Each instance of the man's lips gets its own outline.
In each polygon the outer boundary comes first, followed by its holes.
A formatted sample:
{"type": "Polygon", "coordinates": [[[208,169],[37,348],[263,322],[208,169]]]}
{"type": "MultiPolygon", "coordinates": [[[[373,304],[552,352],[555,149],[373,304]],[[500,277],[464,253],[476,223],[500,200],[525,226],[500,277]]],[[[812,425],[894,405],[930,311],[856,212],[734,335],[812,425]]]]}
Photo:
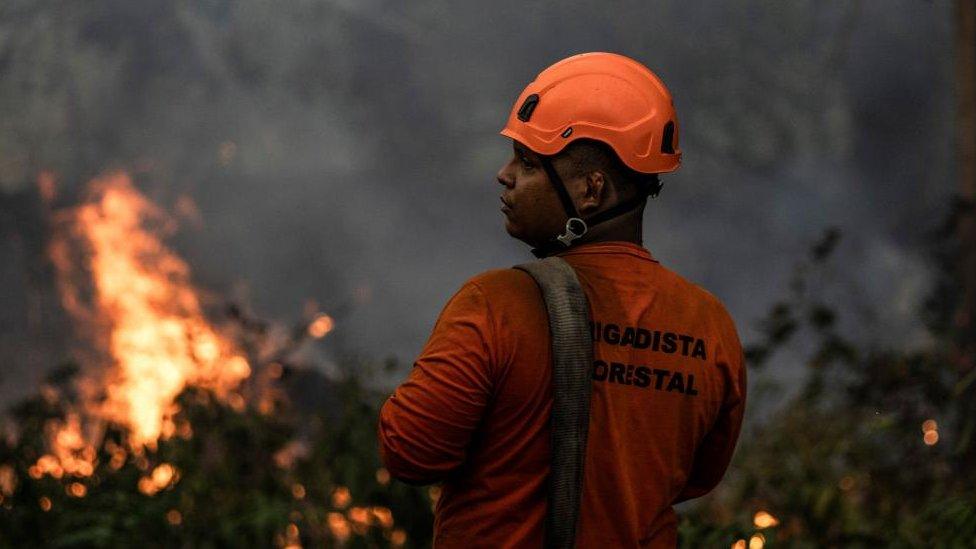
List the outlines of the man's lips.
{"type": "Polygon", "coordinates": [[[503,204],[503,206],[500,211],[506,212],[506,213],[511,210],[511,205],[504,199],[506,198],[499,196],[500,200],[503,204]]]}

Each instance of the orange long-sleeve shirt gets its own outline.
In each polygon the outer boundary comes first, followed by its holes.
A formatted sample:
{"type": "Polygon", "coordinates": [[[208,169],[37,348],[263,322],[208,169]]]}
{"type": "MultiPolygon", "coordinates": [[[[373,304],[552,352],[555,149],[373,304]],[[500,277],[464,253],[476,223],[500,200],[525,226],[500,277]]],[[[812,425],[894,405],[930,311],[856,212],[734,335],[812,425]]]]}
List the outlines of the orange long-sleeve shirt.
{"type": "MultiPolygon", "coordinates": [[[[720,481],[732,456],[741,425],[746,394],[746,369],[734,324],[722,304],[709,293],[660,265],[644,248],[624,241],[585,244],[560,254],[575,270],[590,303],[594,342],[594,367],[588,440],[577,542],[579,547],[675,547],[677,517],[671,505],[707,493],[720,481]]],[[[529,275],[516,269],[488,271],[468,281],[447,304],[408,378],[383,405],[379,426],[380,454],[392,476],[414,483],[444,482],[435,510],[434,545],[440,548],[542,547],[550,456],[551,358],[548,322],[540,291],[529,275]]]]}

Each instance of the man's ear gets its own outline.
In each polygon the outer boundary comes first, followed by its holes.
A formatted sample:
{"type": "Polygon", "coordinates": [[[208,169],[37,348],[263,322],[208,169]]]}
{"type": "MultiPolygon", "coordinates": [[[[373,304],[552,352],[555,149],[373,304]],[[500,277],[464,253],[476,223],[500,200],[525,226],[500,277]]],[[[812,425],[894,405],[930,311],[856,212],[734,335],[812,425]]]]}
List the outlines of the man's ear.
{"type": "Polygon", "coordinates": [[[582,215],[592,213],[599,209],[603,202],[606,200],[609,189],[609,182],[604,174],[600,171],[591,171],[583,177],[584,188],[578,209],[582,215]]]}

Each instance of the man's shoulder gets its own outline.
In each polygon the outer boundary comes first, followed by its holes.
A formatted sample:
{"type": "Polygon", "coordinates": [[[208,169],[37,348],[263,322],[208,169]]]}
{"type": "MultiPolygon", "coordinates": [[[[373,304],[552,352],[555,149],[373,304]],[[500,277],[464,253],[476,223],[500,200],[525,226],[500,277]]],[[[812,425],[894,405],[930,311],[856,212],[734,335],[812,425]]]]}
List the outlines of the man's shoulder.
{"type": "Polygon", "coordinates": [[[663,277],[671,288],[674,295],[680,298],[685,305],[695,304],[712,317],[718,319],[720,323],[730,326],[734,329],[734,322],[724,303],[714,294],[702,286],[667,268],[660,267],[663,277]]]}
{"type": "Polygon", "coordinates": [[[468,279],[458,291],[452,300],[469,303],[479,308],[482,314],[501,322],[502,329],[511,329],[523,324],[526,319],[541,313],[544,309],[540,307],[541,293],[534,281],[528,273],[512,268],[507,269],[494,269],[480,273],[468,279]],[[517,319],[514,324],[505,320],[517,319]]]}
{"type": "Polygon", "coordinates": [[[465,286],[471,286],[477,288],[487,299],[508,297],[539,292],[529,273],[511,267],[506,269],[492,269],[478,274],[470,278],[465,282],[465,286]]]}

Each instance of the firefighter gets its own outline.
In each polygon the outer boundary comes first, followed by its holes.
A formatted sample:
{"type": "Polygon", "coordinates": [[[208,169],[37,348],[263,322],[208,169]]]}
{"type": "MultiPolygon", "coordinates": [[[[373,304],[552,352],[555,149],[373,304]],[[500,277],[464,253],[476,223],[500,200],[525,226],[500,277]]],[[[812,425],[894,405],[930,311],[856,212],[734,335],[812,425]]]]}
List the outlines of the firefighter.
{"type": "MultiPolygon", "coordinates": [[[[680,165],[679,128],[670,93],[658,77],[639,62],[615,53],[587,53],[566,58],[544,70],[519,96],[501,133],[512,140],[512,154],[497,174],[507,233],[531,246],[536,257],[558,255],[572,266],[589,301],[594,347],[589,429],[576,540],[578,547],[673,547],[677,544],[675,504],[708,493],[721,480],[731,458],[741,426],[746,395],[746,373],[741,346],[732,320],[719,299],[660,264],[642,244],[642,217],[647,198],[661,192],[660,174],[675,171],[680,165]]],[[[499,268],[471,278],[450,298],[408,377],[382,406],[378,433],[382,461],[394,477],[413,484],[443,484],[435,509],[434,546],[448,548],[543,546],[550,456],[551,354],[547,315],[538,287],[525,271],[499,268]]]]}

